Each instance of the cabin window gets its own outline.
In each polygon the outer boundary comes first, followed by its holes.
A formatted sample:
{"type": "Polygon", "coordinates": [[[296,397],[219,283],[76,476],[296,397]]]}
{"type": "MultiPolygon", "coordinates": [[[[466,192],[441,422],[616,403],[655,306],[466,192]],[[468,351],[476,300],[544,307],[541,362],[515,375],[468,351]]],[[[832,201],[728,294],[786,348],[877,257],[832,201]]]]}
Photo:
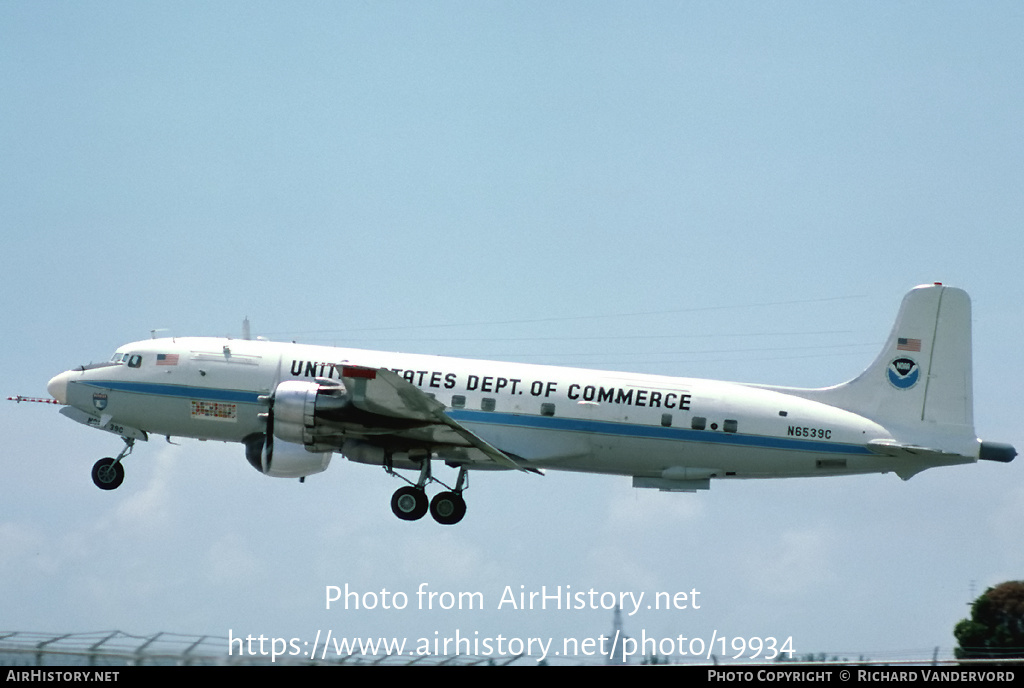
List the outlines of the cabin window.
{"type": "Polygon", "coordinates": [[[465,396],[461,395],[453,395],[452,400],[452,407],[460,409],[465,407],[465,396]]]}
{"type": "Polygon", "coordinates": [[[551,403],[541,403],[541,416],[555,416],[555,404],[551,403]]]}
{"type": "Polygon", "coordinates": [[[483,398],[481,404],[481,408],[483,411],[494,412],[496,405],[495,399],[491,398],[483,398]]]}
{"type": "Polygon", "coordinates": [[[736,433],[738,430],[738,421],[726,419],[723,424],[723,431],[725,432],[736,433]]]}
{"type": "Polygon", "coordinates": [[[702,417],[694,416],[691,421],[691,428],[695,430],[704,430],[706,427],[706,418],[702,417]]]}
{"type": "Polygon", "coordinates": [[[665,413],[667,414],[662,414],[661,419],[661,425],[665,427],[670,427],[672,424],[672,414],[665,413]]]}

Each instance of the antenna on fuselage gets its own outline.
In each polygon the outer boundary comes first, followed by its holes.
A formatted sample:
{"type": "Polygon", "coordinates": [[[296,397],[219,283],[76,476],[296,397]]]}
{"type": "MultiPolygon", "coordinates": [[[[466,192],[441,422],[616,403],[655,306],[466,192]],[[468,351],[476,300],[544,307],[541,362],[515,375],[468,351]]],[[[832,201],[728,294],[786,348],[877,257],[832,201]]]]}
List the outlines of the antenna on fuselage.
{"type": "Polygon", "coordinates": [[[156,336],[158,332],[164,332],[169,331],[168,328],[159,328],[157,329],[151,329],[151,339],[155,339],[158,337],[156,336]]]}
{"type": "Polygon", "coordinates": [[[247,316],[243,319],[242,330],[242,340],[250,340],[251,336],[250,323],[247,316]]]}

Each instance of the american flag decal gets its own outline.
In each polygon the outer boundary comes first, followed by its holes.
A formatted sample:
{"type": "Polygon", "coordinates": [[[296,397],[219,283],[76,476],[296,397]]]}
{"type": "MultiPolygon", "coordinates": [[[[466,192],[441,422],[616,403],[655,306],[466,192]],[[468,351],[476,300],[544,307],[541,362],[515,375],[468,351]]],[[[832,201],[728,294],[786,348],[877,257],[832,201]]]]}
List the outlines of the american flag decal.
{"type": "Polygon", "coordinates": [[[157,354],[156,365],[166,365],[170,366],[177,365],[179,360],[179,354],[157,354]]]}
{"type": "Polygon", "coordinates": [[[897,343],[897,350],[916,352],[921,352],[921,339],[902,338],[898,338],[897,343]]]}

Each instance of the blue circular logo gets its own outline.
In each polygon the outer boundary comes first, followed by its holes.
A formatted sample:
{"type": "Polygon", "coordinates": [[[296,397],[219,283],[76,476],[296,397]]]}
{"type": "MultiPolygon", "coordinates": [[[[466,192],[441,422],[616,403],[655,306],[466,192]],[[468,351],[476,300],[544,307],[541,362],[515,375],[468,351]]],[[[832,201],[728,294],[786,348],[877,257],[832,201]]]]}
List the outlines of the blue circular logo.
{"type": "Polygon", "coordinates": [[[899,389],[908,389],[914,386],[917,382],[919,378],[920,369],[915,361],[906,357],[902,357],[892,361],[887,368],[887,376],[890,383],[895,387],[899,389]]]}

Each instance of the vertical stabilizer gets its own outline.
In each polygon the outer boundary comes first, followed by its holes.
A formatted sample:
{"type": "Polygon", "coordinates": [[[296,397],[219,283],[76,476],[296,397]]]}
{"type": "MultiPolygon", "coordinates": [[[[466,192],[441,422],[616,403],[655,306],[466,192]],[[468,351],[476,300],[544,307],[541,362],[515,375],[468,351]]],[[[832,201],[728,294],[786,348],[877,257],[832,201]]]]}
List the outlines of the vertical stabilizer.
{"type": "Polygon", "coordinates": [[[977,452],[973,424],[971,327],[971,306],[969,297],[963,290],[936,284],[919,286],[905,296],[891,332],[881,352],[872,364],[857,378],[834,387],[816,390],[792,390],[796,394],[865,416],[886,427],[901,441],[924,443],[936,435],[963,440],[961,451],[977,452]]]}

